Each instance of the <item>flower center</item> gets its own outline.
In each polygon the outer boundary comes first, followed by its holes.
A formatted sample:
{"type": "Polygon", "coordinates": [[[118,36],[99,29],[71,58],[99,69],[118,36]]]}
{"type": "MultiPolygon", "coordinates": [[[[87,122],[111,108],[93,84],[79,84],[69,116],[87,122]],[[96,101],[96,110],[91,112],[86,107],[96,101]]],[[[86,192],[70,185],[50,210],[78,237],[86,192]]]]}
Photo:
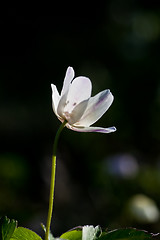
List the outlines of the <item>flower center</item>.
{"type": "Polygon", "coordinates": [[[71,113],[70,113],[66,111],[66,112],[63,113],[64,118],[68,121],[70,118],[71,113]]]}
{"type": "Polygon", "coordinates": [[[77,105],[77,102],[74,102],[67,100],[65,104],[64,109],[62,115],[63,119],[66,119],[68,123],[69,122],[71,121],[72,123],[73,114],[72,113],[74,109],[77,105]]]}

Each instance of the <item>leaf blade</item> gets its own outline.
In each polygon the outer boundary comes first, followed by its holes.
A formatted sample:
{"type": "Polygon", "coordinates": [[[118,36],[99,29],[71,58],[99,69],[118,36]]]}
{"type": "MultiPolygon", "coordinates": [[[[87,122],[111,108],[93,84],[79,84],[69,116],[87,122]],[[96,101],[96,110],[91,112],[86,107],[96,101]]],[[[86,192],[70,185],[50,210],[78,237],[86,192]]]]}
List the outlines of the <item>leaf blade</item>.
{"type": "Polygon", "coordinates": [[[127,228],[125,229],[117,229],[106,233],[102,235],[99,239],[100,240],[151,240],[152,238],[152,234],[150,234],[145,231],[139,230],[132,228],[127,228]]]}
{"type": "Polygon", "coordinates": [[[15,230],[17,225],[17,221],[16,221],[13,219],[11,220],[5,216],[1,218],[0,221],[0,240],[10,240],[10,239],[13,234],[15,230]]]}
{"type": "Polygon", "coordinates": [[[68,231],[64,233],[60,236],[60,239],[71,240],[82,240],[82,230],[78,229],[74,229],[69,231],[68,231]]]}
{"type": "Polygon", "coordinates": [[[17,227],[19,228],[16,228],[11,238],[11,240],[42,240],[42,238],[34,232],[29,229],[21,227],[17,227]]]}

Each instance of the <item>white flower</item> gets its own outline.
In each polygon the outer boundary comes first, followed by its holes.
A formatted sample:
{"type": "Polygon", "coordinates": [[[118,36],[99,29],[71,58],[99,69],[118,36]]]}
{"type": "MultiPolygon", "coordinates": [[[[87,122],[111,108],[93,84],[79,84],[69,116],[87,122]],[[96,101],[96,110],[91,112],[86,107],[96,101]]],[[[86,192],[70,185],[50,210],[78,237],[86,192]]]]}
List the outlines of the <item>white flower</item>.
{"type": "Polygon", "coordinates": [[[105,90],[99,93],[93,97],[91,97],[92,84],[89,78],[82,76],[74,78],[74,71],[72,67],[68,67],[65,77],[62,89],[60,96],[55,85],[51,83],[52,91],[52,102],[53,110],[56,115],[61,122],[67,121],[66,126],[70,129],[80,132],[96,132],[107,133],[116,131],[115,127],[106,128],[96,127],[89,127],[93,124],[108,110],[113,101],[113,96],[110,90],[105,90]]]}

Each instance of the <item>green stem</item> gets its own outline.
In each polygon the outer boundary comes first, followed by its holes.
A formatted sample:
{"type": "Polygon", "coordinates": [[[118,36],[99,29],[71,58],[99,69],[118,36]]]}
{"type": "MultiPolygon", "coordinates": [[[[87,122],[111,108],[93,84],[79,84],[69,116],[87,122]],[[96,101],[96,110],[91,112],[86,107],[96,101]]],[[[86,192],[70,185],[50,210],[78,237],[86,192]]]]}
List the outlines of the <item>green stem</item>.
{"type": "Polygon", "coordinates": [[[67,122],[66,119],[61,125],[58,130],[55,137],[53,148],[52,165],[51,177],[50,192],[49,201],[49,205],[47,221],[46,227],[45,240],[49,240],[49,235],[51,222],[53,207],[54,198],[55,182],[56,166],[56,153],[58,141],[59,137],[61,132],[65,126],[67,122]]]}

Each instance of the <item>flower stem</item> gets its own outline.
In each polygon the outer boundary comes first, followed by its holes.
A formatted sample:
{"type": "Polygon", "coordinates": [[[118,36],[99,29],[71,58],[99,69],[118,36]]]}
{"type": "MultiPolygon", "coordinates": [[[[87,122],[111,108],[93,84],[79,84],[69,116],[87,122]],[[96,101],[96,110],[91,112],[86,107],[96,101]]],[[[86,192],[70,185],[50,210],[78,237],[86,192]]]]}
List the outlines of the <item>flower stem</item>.
{"type": "Polygon", "coordinates": [[[59,137],[61,132],[65,126],[67,122],[66,119],[61,125],[58,130],[55,137],[53,148],[52,164],[51,177],[50,189],[49,204],[48,214],[46,226],[45,240],[49,240],[49,236],[51,221],[53,209],[54,196],[55,184],[56,167],[56,153],[58,141],[59,137]]]}

